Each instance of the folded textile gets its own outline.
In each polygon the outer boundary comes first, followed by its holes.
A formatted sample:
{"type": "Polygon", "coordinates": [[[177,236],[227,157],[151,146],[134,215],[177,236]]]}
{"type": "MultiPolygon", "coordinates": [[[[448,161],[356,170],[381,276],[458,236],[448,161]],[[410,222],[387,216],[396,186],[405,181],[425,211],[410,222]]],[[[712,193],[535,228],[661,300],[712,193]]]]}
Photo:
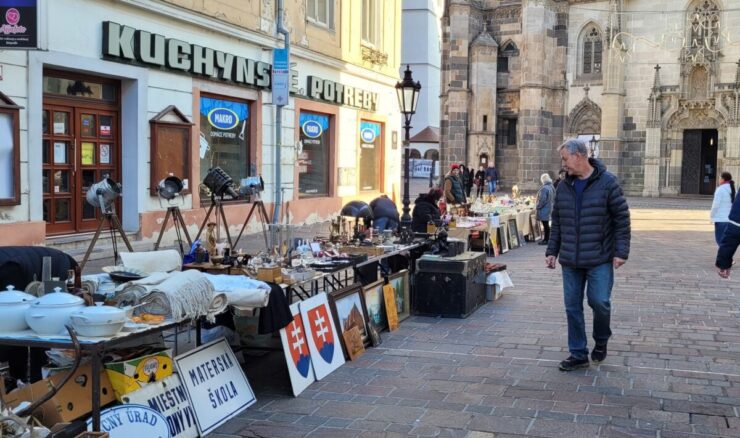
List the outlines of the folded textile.
{"type": "Polygon", "coordinates": [[[121,284],[116,287],[116,291],[122,291],[131,286],[144,286],[146,290],[153,289],[152,286],[160,284],[171,277],[172,274],[170,274],[163,272],[154,272],[146,277],[140,279],[127,282],[121,284]]]}
{"type": "Polygon", "coordinates": [[[215,275],[206,273],[205,275],[213,285],[215,290],[221,292],[227,292],[232,289],[238,288],[247,289],[263,289],[270,292],[270,286],[263,281],[251,279],[251,278],[241,275],[215,275]]]}
{"type": "Polygon", "coordinates": [[[220,293],[224,294],[228,301],[228,304],[240,307],[258,307],[260,308],[268,306],[270,294],[270,289],[242,288],[234,288],[229,290],[225,290],[220,293]]]}
{"type": "Polygon", "coordinates": [[[210,303],[208,311],[207,320],[211,321],[215,321],[215,317],[226,310],[228,306],[228,299],[224,293],[215,293],[210,303]]]}
{"type": "Polygon", "coordinates": [[[179,251],[174,250],[163,250],[159,251],[137,252],[123,252],[119,254],[123,265],[127,267],[138,269],[148,273],[157,272],[165,272],[180,271],[182,267],[182,262],[179,251]]]}
{"type": "Polygon", "coordinates": [[[204,274],[196,270],[189,270],[170,274],[169,278],[151,287],[151,292],[143,299],[146,303],[140,308],[143,312],[155,314],[166,315],[174,319],[189,318],[193,319],[205,315],[209,321],[213,321],[213,315],[209,315],[209,310],[214,294],[213,284],[206,278],[204,274]]]}

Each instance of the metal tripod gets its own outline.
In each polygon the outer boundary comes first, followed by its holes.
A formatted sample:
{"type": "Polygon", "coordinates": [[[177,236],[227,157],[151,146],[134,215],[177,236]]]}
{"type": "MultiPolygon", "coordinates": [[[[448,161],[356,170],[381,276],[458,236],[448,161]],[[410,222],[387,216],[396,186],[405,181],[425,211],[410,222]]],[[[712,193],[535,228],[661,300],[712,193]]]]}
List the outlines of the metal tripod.
{"type": "Polygon", "coordinates": [[[230,234],[228,224],[227,224],[221,200],[215,198],[213,195],[211,199],[211,204],[209,208],[202,224],[199,229],[198,233],[194,240],[197,241],[202,233],[209,219],[212,212],[216,209],[216,218],[215,222],[216,224],[217,230],[220,230],[221,223],[223,223],[227,237],[230,248],[234,248],[230,234]]]}
{"type": "Polygon", "coordinates": [[[118,217],[115,212],[103,212],[99,220],[99,224],[82,261],[80,264],[81,269],[84,269],[85,265],[88,260],[99,237],[103,229],[104,222],[107,222],[111,238],[114,255],[114,264],[117,264],[118,260],[118,254],[117,242],[115,232],[118,232],[126,245],[129,252],[134,252],[132,247],[122,228],[118,217]]]}
{"type": "Polygon", "coordinates": [[[175,230],[180,249],[180,254],[185,254],[183,249],[182,234],[183,232],[188,242],[188,249],[193,245],[180,210],[178,206],[169,206],[167,212],[164,218],[158,239],[154,247],[155,251],[159,249],[160,244],[166,229],[168,220],[170,216],[172,217],[175,230]]]}
{"type": "Polygon", "coordinates": [[[264,203],[260,200],[255,200],[253,204],[237,237],[232,247],[233,249],[240,239],[252,216],[257,208],[257,214],[261,220],[261,224],[265,241],[266,247],[269,251],[270,247],[268,240],[267,229],[266,224],[270,222],[269,217],[264,206],[264,203]]]}

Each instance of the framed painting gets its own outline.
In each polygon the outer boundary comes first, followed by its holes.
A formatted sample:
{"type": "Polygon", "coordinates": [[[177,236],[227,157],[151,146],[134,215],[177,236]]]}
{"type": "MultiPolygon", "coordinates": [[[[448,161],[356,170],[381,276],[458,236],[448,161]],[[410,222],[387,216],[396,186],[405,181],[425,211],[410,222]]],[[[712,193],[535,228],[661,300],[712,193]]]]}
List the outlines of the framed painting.
{"type": "MultiPolygon", "coordinates": [[[[365,306],[363,290],[361,283],[356,283],[344,288],[329,293],[330,305],[337,329],[342,335],[342,341],[347,333],[354,327],[358,328],[364,346],[370,345],[370,340],[366,324],[367,318],[367,311],[365,306]]],[[[344,342],[342,344],[346,357],[348,356],[347,348],[344,342]]]]}
{"type": "Polygon", "coordinates": [[[388,322],[385,307],[385,302],[383,292],[383,280],[364,286],[363,291],[368,318],[375,326],[378,331],[381,331],[388,328],[388,322]]]}
{"type": "Polygon", "coordinates": [[[402,270],[389,276],[387,281],[393,286],[395,293],[395,300],[397,313],[399,323],[410,316],[410,293],[409,270],[402,270]]]}
{"type": "Polygon", "coordinates": [[[499,239],[501,247],[501,253],[503,254],[508,252],[509,250],[509,241],[508,230],[507,226],[504,225],[498,228],[498,232],[500,232],[499,239]]]}
{"type": "Polygon", "coordinates": [[[517,226],[516,219],[509,219],[507,225],[508,227],[509,245],[511,249],[519,248],[519,238],[517,226]]]}

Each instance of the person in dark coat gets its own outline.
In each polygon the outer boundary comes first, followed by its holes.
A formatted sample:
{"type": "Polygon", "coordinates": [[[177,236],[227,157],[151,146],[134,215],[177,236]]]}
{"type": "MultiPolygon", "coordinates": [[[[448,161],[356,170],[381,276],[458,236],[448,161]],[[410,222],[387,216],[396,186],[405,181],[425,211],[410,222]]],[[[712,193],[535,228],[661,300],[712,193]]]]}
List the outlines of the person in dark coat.
{"type": "MultiPolygon", "coordinates": [[[[42,274],[43,258],[49,256],[52,261],[51,277],[57,277],[61,280],[66,280],[68,271],[75,268],[78,264],[71,256],[57,249],[38,246],[0,246],[0,290],[5,290],[7,285],[13,285],[17,291],[23,291],[29,283],[35,280],[42,281],[42,274]]],[[[7,361],[9,365],[9,372],[12,378],[25,381],[28,373],[31,383],[41,379],[41,368],[46,362],[45,349],[37,348],[31,348],[30,371],[27,367],[29,350],[25,347],[8,347],[0,347],[0,361],[7,361]]]]}
{"type": "Polygon", "coordinates": [[[467,168],[467,177],[465,181],[465,185],[466,195],[467,198],[470,198],[472,188],[474,184],[475,180],[475,171],[474,166],[471,166],[467,168]]]}
{"type": "Polygon", "coordinates": [[[442,196],[442,190],[433,187],[427,194],[420,194],[414,202],[414,208],[412,214],[412,230],[415,232],[423,233],[427,231],[427,225],[430,221],[437,225],[441,219],[440,211],[437,205],[442,196]]]}
{"type": "Polygon", "coordinates": [[[546,172],[540,176],[542,187],[539,189],[536,200],[536,213],[537,219],[543,224],[544,235],[542,240],[538,245],[547,245],[550,237],[550,225],[551,215],[555,197],[555,191],[551,177],[546,172]]]}
{"type": "Polygon", "coordinates": [[[553,209],[551,234],[546,252],[546,266],[554,270],[558,257],[561,265],[564,289],[564,300],[568,326],[568,347],[571,355],[560,363],[560,370],[568,371],[589,366],[589,361],[583,309],[584,290],[593,311],[593,335],[595,346],[591,353],[591,360],[598,363],[604,360],[607,354],[607,343],[610,337],[611,294],[614,278],[614,269],[621,267],[629,256],[631,233],[629,208],[617,179],[599,160],[588,157],[588,146],[578,139],[569,139],[558,148],[564,168],[569,175],[558,185],[553,209]]]}
{"type": "Polygon", "coordinates": [[[398,228],[400,222],[399,213],[397,207],[387,195],[383,194],[369,203],[370,206],[373,212],[373,228],[380,230],[392,229],[394,230],[398,228]]]}
{"type": "Polygon", "coordinates": [[[466,201],[463,182],[460,176],[460,169],[458,164],[452,164],[450,172],[445,176],[444,183],[444,191],[445,201],[449,204],[464,204],[466,201]]]}
{"type": "Polygon", "coordinates": [[[485,172],[485,176],[486,182],[488,189],[488,194],[490,195],[496,192],[496,188],[498,183],[499,177],[497,170],[492,162],[491,162],[485,172]]]}
{"type": "Polygon", "coordinates": [[[729,278],[733,264],[733,258],[740,243],[740,196],[736,196],[732,205],[726,227],[718,249],[715,266],[718,268],[718,274],[723,278],[729,278]]]}
{"type": "Polygon", "coordinates": [[[486,183],[486,174],[484,166],[480,164],[479,169],[475,174],[474,179],[475,185],[477,186],[476,197],[479,198],[483,195],[484,187],[486,183]]]}

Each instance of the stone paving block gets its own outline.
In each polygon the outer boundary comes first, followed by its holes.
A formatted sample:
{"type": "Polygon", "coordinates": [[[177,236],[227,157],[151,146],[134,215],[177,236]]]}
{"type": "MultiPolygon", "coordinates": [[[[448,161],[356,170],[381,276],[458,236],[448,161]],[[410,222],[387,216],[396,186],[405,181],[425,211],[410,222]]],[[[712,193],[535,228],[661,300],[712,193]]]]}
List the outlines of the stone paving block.
{"type": "Polygon", "coordinates": [[[307,436],[314,430],[314,427],[295,424],[278,424],[262,422],[257,422],[248,426],[239,432],[239,436],[275,437],[288,438],[299,438],[307,436]]]}
{"type": "Polygon", "coordinates": [[[565,436],[575,438],[584,437],[582,438],[599,436],[600,425],[572,423],[574,422],[565,422],[552,420],[536,419],[526,433],[533,436],[560,438],[565,436]]]}
{"type": "Polygon", "coordinates": [[[382,431],[386,430],[390,423],[386,422],[370,420],[355,420],[346,428],[350,429],[354,429],[364,431],[382,431]]]}
{"type": "Polygon", "coordinates": [[[241,430],[242,430],[254,421],[240,418],[235,418],[218,427],[214,432],[216,434],[231,435],[235,435],[241,430]]]}
{"type": "Polygon", "coordinates": [[[442,410],[456,412],[460,412],[464,411],[467,405],[463,403],[453,403],[444,401],[440,401],[432,400],[427,403],[424,407],[431,410],[432,409],[442,410]]]}
{"type": "Polygon", "coordinates": [[[502,395],[507,390],[507,386],[494,384],[474,383],[467,386],[465,390],[466,393],[484,395],[502,395]]]}
{"type": "Polygon", "coordinates": [[[682,412],[696,414],[714,415],[735,416],[735,413],[732,407],[727,405],[710,403],[698,403],[689,401],[665,400],[663,404],[663,410],[670,412],[682,412]]]}
{"type": "Polygon", "coordinates": [[[324,427],[339,428],[345,428],[351,424],[354,420],[350,419],[340,418],[329,418],[323,425],[324,427]]]}
{"type": "Polygon", "coordinates": [[[473,431],[492,432],[498,436],[498,433],[504,433],[524,435],[528,429],[530,424],[535,420],[527,418],[503,417],[493,417],[482,415],[475,415],[466,429],[473,431]]]}
{"type": "Polygon", "coordinates": [[[458,412],[435,409],[428,409],[423,416],[419,419],[418,423],[422,425],[430,425],[447,428],[454,428],[461,429],[465,427],[470,421],[473,418],[474,414],[469,412],[458,412]]]}
{"type": "Polygon", "coordinates": [[[649,430],[642,430],[634,428],[606,425],[608,426],[603,426],[598,437],[609,438],[654,438],[659,436],[662,438],[666,436],[666,435],[662,433],[658,436],[658,432],[649,430]]]}
{"type": "Polygon", "coordinates": [[[329,401],[319,408],[315,413],[315,414],[320,416],[342,418],[347,419],[352,419],[365,418],[369,412],[376,408],[375,406],[362,403],[345,402],[329,401]]]}
{"type": "Polygon", "coordinates": [[[482,414],[489,415],[493,412],[493,408],[492,407],[477,405],[467,405],[465,409],[463,410],[466,412],[470,412],[482,414]]]}
{"type": "Polygon", "coordinates": [[[262,408],[261,411],[266,412],[273,412],[290,413],[308,415],[315,411],[326,402],[315,400],[299,399],[287,398],[285,399],[275,400],[269,403],[262,408]]]}
{"type": "Polygon", "coordinates": [[[582,415],[576,415],[575,421],[579,423],[591,424],[602,425],[607,425],[610,421],[610,417],[606,416],[598,415],[592,415],[586,414],[582,415]]]}
{"type": "Polygon", "coordinates": [[[276,412],[267,419],[272,422],[281,423],[293,423],[303,417],[302,415],[288,413],[276,412]]]}
{"type": "Polygon", "coordinates": [[[367,420],[377,421],[401,424],[407,425],[412,424],[424,414],[425,409],[412,407],[394,406],[376,406],[366,417],[367,420]]]}
{"type": "MultiPolygon", "coordinates": [[[[356,430],[342,429],[320,427],[315,430],[304,436],[312,438],[354,438],[359,436],[361,432],[356,430]]],[[[282,436],[280,435],[274,435],[277,436],[282,436]]]]}

